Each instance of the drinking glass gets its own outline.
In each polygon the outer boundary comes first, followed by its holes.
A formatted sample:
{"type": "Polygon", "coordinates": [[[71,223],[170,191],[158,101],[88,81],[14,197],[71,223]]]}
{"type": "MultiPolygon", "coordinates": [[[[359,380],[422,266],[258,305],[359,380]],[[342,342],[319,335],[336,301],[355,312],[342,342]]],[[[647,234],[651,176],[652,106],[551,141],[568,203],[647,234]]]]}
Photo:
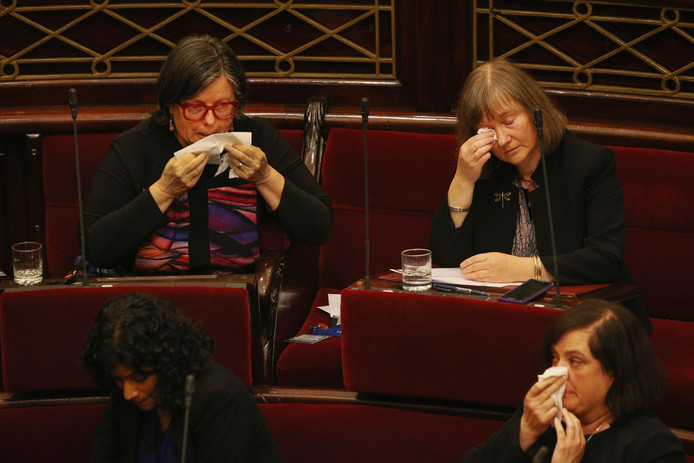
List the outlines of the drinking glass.
{"type": "Polygon", "coordinates": [[[39,284],[43,278],[42,245],[41,243],[29,241],[26,241],[17,243],[12,246],[12,252],[14,280],[17,284],[23,286],[39,284]]]}
{"type": "Polygon", "coordinates": [[[416,249],[408,249],[401,252],[402,274],[402,284],[404,289],[410,291],[424,291],[430,289],[432,285],[432,279],[431,275],[432,265],[432,260],[431,251],[428,249],[414,248],[416,249]]]}

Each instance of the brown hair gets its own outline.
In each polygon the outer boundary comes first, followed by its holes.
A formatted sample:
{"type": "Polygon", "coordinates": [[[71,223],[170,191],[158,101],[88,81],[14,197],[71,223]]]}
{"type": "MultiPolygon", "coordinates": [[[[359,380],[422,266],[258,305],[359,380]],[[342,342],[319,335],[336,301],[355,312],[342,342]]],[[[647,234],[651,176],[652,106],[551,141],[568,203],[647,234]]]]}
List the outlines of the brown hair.
{"type": "Polygon", "coordinates": [[[621,305],[596,299],[589,299],[574,307],[568,309],[555,318],[547,331],[543,344],[543,356],[549,366],[552,361],[552,348],[567,332],[588,327],[593,328],[589,341],[590,352],[601,364],[605,371],[613,375],[614,380],[606,396],[606,403],[616,420],[626,419],[638,413],[648,412],[656,405],[665,384],[665,375],[661,365],[643,328],[635,316],[621,305]]]}
{"type": "Polygon", "coordinates": [[[457,133],[461,144],[470,137],[476,134],[476,126],[485,114],[491,115],[502,109],[517,106],[526,111],[531,119],[533,110],[537,108],[542,110],[544,127],[543,134],[544,151],[550,152],[558,147],[565,130],[566,117],[561,110],[556,107],[536,81],[515,64],[504,58],[496,58],[477,67],[469,74],[461,91],[458,103],[457,116],[457,133]]]}

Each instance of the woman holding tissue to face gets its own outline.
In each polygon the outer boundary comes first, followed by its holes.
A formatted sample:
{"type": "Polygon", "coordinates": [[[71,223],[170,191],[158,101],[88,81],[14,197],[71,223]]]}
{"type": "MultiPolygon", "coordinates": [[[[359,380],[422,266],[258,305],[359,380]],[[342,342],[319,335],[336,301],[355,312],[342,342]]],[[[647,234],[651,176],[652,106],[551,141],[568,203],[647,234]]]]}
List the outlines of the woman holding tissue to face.
{"type": "MultiPolygon", "coordinates": [[[[434,216],[430,238],[433,261],[441,267],[460,267],[464,277],[483,282],[520,282],[531,278],[555,281],[546,194],[550,196],[561,285],[583,285],[603,283],[633,284],[624,260],[623,251],[625,222],[622,191],[616,172],[616,156],[610,149],[581,140],[566,129],[566,118],[552,103],[542,89],[528,74],[506,59],[497,58],[474,69],[464,84],[459,101],[457,131],[461,141],[455,174],[450,184],[447,196],[434,216]],[[548,193],[542,173],[540,144],[532,113],[537,107],[542,111],[544,126],[543,140],[549,185],[548,193]]],[[[640,298],[629,306],[650,333],[651,326],[640,298]]]]}
{"type": "Polygon", "coordinates": [[[683,463],[685,458],[681,442],[652,412],[664,384],[662,370],[648,338],[636,318],[627,310],[616,304],[598,300],[588,300],[563,312],[554,319],[544,339],[543,354],[547,363],[567,370],[568,376],[551,376],[538,380],[526,394],[522,408],[495,434],[483,444],[470,450],[463,456],[461,463],[545,462],[648,463],[683,463]],[[557,418],[558,406],[553,396],[564,386],[561,420],[557,418]]]}
{"type": "Polygon", "coordinates": [[[164,63],[157,83],[158,105],[152,116],[116,139],[92,178],[84,208],[87,259],[92,266],[118,269],[116,273],[154,274],[221,273],[246,271],[253,266],[259,254],[258,225],[266,215],[275,216],[293,241],[309,244],[321,244],[327,240],[333,218],[330,200],[289,144],[267,120],[247,117],[242,110],[248,98],[247,83],[240,61],[225,43],[209,36],[192,36],[182,40],[172,50],[164,63]],[[214,153],[210,150],[174,156],[179,151],[212,135],[249,132],[252,144],[229,144],[217,142],[216,153],[223,151],[221,163],[208,163],[214,153]]]}

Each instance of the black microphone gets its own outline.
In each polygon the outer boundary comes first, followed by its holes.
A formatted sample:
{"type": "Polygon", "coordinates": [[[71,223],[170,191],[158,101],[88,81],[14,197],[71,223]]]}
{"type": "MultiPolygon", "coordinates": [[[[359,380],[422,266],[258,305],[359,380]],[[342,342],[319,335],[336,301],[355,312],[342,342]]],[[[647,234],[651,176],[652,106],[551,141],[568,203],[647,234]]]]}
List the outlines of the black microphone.
{"type": "Polygon", "coordinates": [[[362,122],[364,130],[364,184],[365,206],[365,280],[364,285],[365,289],[371,289],[370,280],[370,254],[369,231],[369,198],[368,175],[368,135],[368,119],[370,110],[369,105],[369,100],[367,97],[363,97],[360,103],[362,122]]]}
{"type": "Polygon", "coordinates": [[[547,446],[542,446],[540,448],[532,459],[532,463],[543,463],[545,459],[545,457],[549,454],[549,450],[547,446]]]}
{"type": "Polygon", "coordinates": [[[195,388],[195,379],[194,375],[190,374],[186,376],[184,392],[184,403],[185,409],[183,431],[182,454],[181,459],[181,463],[185,463],[186,457],[189,422],[189,416],[192,399],[195,388]]]}
{"type": "Polygon", "coordinates": [[[533,119],[536,127],[540,148],[543,176],[544,181],[550,232],[550,236],[553,260],[554,260],[554,272],[556,293],[555,304],[556,308],[562,308],[558,266],[558,258],[556,249],[555,234],[554,230],[550,198],[548,177],[546,167],[544,150],[543,145],[543,120],[541,108],[535,108],[533,111],[533,119]]]}
{"type": "Polygon", "coordinates": [[[89,286],[86,262],[86,251],[83,218],[82,194],[79,155],[78,144],[77,121],[77,90],[74,88],[70,88],[68,94],[69,103],[73,122],[73,126],[75,149],[78,202],[79,223],[80,233],[80,243],[82,259],[82,286],[89,286]]]}

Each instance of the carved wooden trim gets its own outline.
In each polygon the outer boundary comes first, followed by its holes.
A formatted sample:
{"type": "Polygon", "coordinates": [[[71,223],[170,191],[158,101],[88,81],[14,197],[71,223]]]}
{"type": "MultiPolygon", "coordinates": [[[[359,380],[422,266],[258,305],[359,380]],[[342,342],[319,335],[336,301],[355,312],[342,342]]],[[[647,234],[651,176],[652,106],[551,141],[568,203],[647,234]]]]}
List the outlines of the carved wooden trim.
{"type": "Polygon", "coordinates": [[[694,99],[694,16],[694,5],[690,2],[661,2],[565,0],[522,2],[511,0],[474,0],[473,35],[473,64],[477,65],[497,56],[509,58],[533,74],[542,85],[547,88],[605,92],[689,100],[694,99]]]}
{"type": "Polygon", "coordinates": [[[6,42],[0,49],[0,82],[66,79],[70,80],[156,77],[162,63],[175,43],[192,32],[219,37],[233,48],[243,63],[249,77],[317,78],[338,80],[343,78],[396,79],[394,0],[331,2],[272,1],[236,2],[207,2],[199,0],[112,2],[108,0],[63,2],[59,5],[46,2],[24,2],[16,0],[2,0],[0,4],[0,28],[6,36],[27,38],[6,42]]]}
{"type": "Polygon", "coordinates": [[[325,115],[327,103],[327,99],[322,97],[311,99],[307,106],[304,118],[304,143],[302,155],[305,163],[310,171],[320,183],[320,177],[322,158],[327,138],[327,134],[325,126],[325,115]]]}

